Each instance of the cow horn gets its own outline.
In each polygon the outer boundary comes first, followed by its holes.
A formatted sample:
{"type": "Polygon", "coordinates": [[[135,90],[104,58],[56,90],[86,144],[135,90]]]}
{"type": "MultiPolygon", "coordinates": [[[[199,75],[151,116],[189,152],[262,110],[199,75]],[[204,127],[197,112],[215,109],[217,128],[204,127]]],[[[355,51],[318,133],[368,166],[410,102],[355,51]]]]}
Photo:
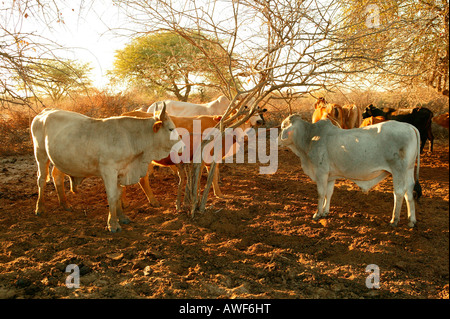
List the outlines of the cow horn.
{"type": "Polygon", "coordinates": [[[160,119],[162,122],[165,117],[166,108],[166,104],[167,103],[163,102],[163,106],[161,110],[160,117],[160,119]]]}

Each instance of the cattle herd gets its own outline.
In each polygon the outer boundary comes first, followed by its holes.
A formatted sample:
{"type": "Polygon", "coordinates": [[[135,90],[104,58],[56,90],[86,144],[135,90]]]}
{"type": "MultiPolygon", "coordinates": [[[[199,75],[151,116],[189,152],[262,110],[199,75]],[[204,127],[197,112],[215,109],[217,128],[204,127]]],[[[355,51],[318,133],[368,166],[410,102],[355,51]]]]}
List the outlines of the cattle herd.
{"type": "MultiPolygon", "coordinates": [[[[160,205],[150,189],[148,175],[154,165],[171,167],[180,177],[176,207],[180,210],[180,198],[186,177],[180,163],[174,162],[170,152],[180,152],[184,146],[176,129],[183,129],[192,134],[194,120],[200,120],[202,129],[215,127],[231,103],[224,95],[204,105],[173,101],[152,104],[147,110],[139,110],[104,119],[95,119],[73,112],[54,109],[45,109],[32,120],[31,129],[35,157],[38,169],[38,198],[35,211],[38,215],[44,212],[44,190],[46,182],[50,180],[49,165],[53,167],[51,173],[60,204],[64,209],[71,210],[66,200],[64,188],[64,176],[69,175],[71,191],[76,193],[78,185],[87,177],[100,176],[104,182],[109,208],[107,227],[112,232],[120,231],[120,223],[129,223],[129,218],[124,214],[125,186],[139,183],[152,206],[160,205]],[[162,104],[161,110],[157,107],[162,104]]],[[[342,178],[351,180],[366,192],[392,174],[394,190],[394,207],[391,225],[397,226],[403,199],[407,202],[409,226],[413,228],[416,222],[415,201],[421,194],[419,179],[420,156],[428,139],[430,144],[429,151],[433,149],[432,121],[448,129],[449,114],[434,117],[432,112],[426,108],[400,109],[380,109],[370,105],[363,110],[353,104],[341,106],[326,102],[324,98],[319,98],[316,103],[311,122],[303,120],[300,115],[291,115],[283,121],[278,139],[279,145],[288,148],[299,157],[303,171],[317,184],[318,204],[314,219],[325,217],[329,212],[335,181],[342,178]]],[[[265,124],[263,113],[267,111],[258,109],[241,128],[261,126],[265,124]]],[[[223,196],[218,184],[219,170],[217,166],[212,181],[214,194],[218,197],[223,196]]],[[[194,153],[193,143],[189,143],[188,155],[191,161],[194,153]]]]}

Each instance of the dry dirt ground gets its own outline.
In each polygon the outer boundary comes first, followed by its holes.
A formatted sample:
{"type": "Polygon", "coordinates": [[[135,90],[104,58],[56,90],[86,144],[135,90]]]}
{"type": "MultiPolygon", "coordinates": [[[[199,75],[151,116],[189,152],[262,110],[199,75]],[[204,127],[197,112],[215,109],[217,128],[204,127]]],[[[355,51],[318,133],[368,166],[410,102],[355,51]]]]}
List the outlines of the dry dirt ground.
{"type": "Polygon", "coordinates": [[[155,195],[163,205],[158,208],[149,207],[141,190],[136,185],[129,188],[130,205],[126,212],[133,222],[122,226],[122,232],[111,234],[106,230],[107,204],[104,188],[99,178],[85,180],[78,194],[67,194],[74,211],[70,213],[59,208],[52,182],[47,185],[47,212],[41,216],[33,215],[37,197],[36,166],[32,155],[0,158],[0,298],[449,298],[449,151],[448,140],[437,144],[432,155],[422,154],[420,177],[424,195],[417,207],[418,226],[414,229],[407,228],[405,202],[399,226],[393,229],[388,225],[393,207],[392,182],[390,177],[365,195],[350,181],[338,181],[332,201],[332,211],[327,219],[312,221],[317,199],[315,184],[301,171],[298,158],[289,151],[280,149],[278,171],[272,175],[258,175],[259,164],[227,164],[222,166],[221,183],[226,199],[209,198],[207,213],[190,218],[186,213],[177,213],[174,207],[177,177],[163,169],[156,171],[151,180],[155,195]],[[365,284],[368,274],[365,270],[368,264],[376,264],[380,270],[380,289],[368,289],[365,284]],[[80,289],[69,289],[66,285],[68,264],[76,264],[80,272],[80,289]]]}

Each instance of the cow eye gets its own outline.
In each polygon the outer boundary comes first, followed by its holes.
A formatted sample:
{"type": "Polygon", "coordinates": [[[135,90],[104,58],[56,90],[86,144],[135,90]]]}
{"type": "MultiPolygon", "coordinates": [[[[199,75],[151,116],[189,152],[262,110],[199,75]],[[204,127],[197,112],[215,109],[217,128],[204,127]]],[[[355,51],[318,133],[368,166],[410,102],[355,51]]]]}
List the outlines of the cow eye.
{"type": "Polygon", "coordinates": [[[171,133],[174,129],[175,128],[170,128],[169,130],[171,133]]]}

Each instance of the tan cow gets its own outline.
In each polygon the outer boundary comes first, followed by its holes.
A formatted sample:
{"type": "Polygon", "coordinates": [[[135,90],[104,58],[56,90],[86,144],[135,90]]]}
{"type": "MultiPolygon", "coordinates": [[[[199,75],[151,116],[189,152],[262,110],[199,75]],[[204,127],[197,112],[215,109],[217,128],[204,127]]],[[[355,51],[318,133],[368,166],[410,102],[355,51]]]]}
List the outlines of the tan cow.
{"type": "Polygon", "coordinates": [[[386,119],[382,116],[370,116],[372,117],[365,118],[362,122],[360,126],[361,127],[365,127],[371,125],[372,125],[386,121],[386,119]]]}
{"type": "Polygon", "coordinates": [[[441,126],[445,128],[449,129],[449,112],[447,112],[436,116],[432,118],[432,121],[441,126]]]}
{"type": "MultiPolygon", "coordinates": [[[[140,185],[146,195],[149,202],[152,206],[159,206],[159,202],[155,198],[150,186],[148,176],[152,170],[152,165],[171,167],[174,172],[178,172],[179,178],[176,207],[178,211],[181,207],[181,198],[182,186],[184,185],[186,178],[184,171],[181,167],[181,165],[173,162],[171,156],[164,158],[164,159],[152,162],[146,176],[140,179],[140,185]]],[[[171,116],[171,118],[177,128],[182,128],[187,130],[190,134],[190,141],[189,145],[190,149],[189,160],[193,160],[194,151],[193,147],[194,143],[192,134],[194,129],[193,123],[195,119],[201,121],[201,129],[203,131],[209,128],[215,127],[220,120],[222,116],[214,116],[200,115],[202,116],[186,117],[179,117],[171,116]]],[[[219,179],[219,163],[217,163],[214,172],[212,185],[214,194],[215,196],[220,198],[224,197],[221,191],[218,183],[219,179]]],[[[248,121],[239,127],[243,130],[250,127],[253,122],[265,121],[264,120],[260,113],[251,117],[248,121]]],[[[121,115],[141,117],[151,117],[153,114],[139,111],[132,111],[121,115]]],[[[226,149],[222,146],[222,157],[229,154],[230,149],[226,149]]],[[[210,164],[205,164],[202,160],[202,170],[205,165],[209,173],[209,168],[210,164]]],[[[236,150],[236,144],[232,144],[231,151],[233,154],[236,150]]],[[[264,108],[261,112],[265,112],[264,108]]]]}
{"type": "Polygon", "coordinates": [[[137,183],[147,172],[148,166],[153,160],[157,160],[167,157],[175,145],[180,139],[175,130],[175,125],[166,113],[165,106],[157,118],[140,118],[125,116],[102,119],[94,119],[81,114],[68,111],[53,109],[45,109],[32,120],[31,129],[35,156],[38,167],[38,180],[39,194],[36,209],[37,216],[45,211],[43,194],[46,182],[49,178],[49,163],[54,166],[52,174],[60,203],[64,208],[68,208],[63,187],[64,173],[70,177],[72,191],[76,191],[76,187],[81,183],[84,178],[92,176],[100,176],[104,182],[109,206],[108,229],[112,232],[121,231],[120,223],[129,223],[129,218],[122,212],[121,195],[123,186],[137,183]]]}
{"type": "Polygon", "coordinates": [[[320,120],[325,119],[329,119],[334,125],[344,129],[350,129],[359,127],[362,120],[362,113],[360,109],[354,104],[348,104],[343,106],[333,103],[329,103],[321,96],[314,105],[315,109],[312,118],[312,123],[315,123],[320,120]]]}
{"type": "Polygon", "coordinates": [[[347,129],[358,128],[362,122],[362,113],[360,109],[354,104],[347,104],[342,107],[342,121],[341,126],[343,129],[347,129]]]}
{"type": "Polygon", "coordinates": [[[315,110],[312,117],[312,123],[318,122],[319,120],[328,119],[336,126],[341,127],[343,119],[343,111],[341,105],[331,103],[327,103],[323,97],[320,97],[314,105],[315,110]]]}

